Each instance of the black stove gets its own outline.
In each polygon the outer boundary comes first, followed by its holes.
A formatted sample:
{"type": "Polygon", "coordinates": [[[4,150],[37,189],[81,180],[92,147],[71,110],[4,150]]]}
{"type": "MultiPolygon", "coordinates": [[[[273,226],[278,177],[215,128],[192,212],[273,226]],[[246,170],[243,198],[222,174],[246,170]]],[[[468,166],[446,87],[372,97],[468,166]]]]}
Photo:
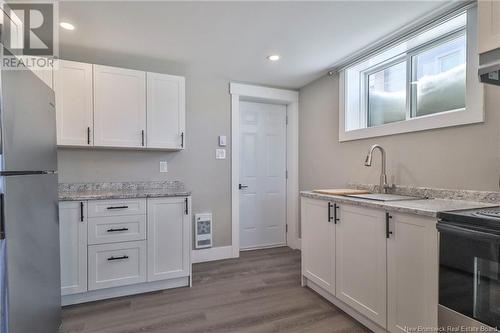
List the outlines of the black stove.
{"type": "Polygon", "coordinates": [[[474,209],[460,210],[456,211],[440,212],[437,215],[439,223],[450,224],[459,226],[460,225],[466,228],[475,226],[489,228],[500,231],[500,206],[493,207],[474,209]]]}
{"type": "Polygon", "coordinates": [[[438,213],[438,220],[437,227],[440,236],[440,259],[439,296],[440,304],[470,318],[495,328],[500,328],[500,207],[494,207],[445,212],[438,213]]]}

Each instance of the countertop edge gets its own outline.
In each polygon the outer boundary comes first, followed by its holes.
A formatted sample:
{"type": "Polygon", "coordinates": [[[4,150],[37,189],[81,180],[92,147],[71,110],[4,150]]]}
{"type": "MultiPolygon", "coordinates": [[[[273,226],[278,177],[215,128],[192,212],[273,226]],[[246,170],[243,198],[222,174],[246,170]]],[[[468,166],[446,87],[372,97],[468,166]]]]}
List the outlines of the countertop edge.
{"type": "Polygon", "coordinates": [[[164,193],[150,193],[140,194],[132,193],[128,194],[124,193],[97,194],[59,194],[58,201],[73,201],[96,200],[126,199],[149,198],[175,197],[184,197],[191,196],[191,191],[184,191],[186,192],[164,193]]]}
{"type": "MultiPolygon", "coordinates": [[[[455,202],[459,202],[459,200],[439,199],[404,200],[400,201],[384,202],[365,199],[347,197],[345,196],[320,194],[310,191],[301,191],[299,196],[304,197],[328,201],[329,200],[333,200],[340,203],[350,204],[365,207],[382,209],[393,212],[408,213],[423,216],[436,218],[439,211],[451,210],[449,209],[438,210],[432,209],[414,208],[398,206],[398,204],[419,201],[437,200],[455,202]]],[[[491,203],[492,204],[478,202],[462,201],[468,205],[467,209],[491,207],[499,205],[491,203]]],[[[459,211],[459,208],[455,209],[459,211]]]]}

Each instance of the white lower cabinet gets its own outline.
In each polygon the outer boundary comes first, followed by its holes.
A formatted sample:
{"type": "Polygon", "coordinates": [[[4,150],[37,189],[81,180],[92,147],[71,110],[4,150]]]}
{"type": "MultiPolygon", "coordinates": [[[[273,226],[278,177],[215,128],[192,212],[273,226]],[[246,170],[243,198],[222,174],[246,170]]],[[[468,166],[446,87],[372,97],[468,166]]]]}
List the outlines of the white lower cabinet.
{"type": "Polygon", "coordinates": [[[190,198],[176,197],[174,198],[156,198],[148,199],[147,206],[148,251],[148,266],[147,271],[148,281],[154,281],[173,278],[190,276],[191,270],[190,258],[191,246],[191,225],[190,198]]]}
{"type": "Polygon", "coordinates": [[[407,332],[419,327],[437,328],[438,300],[438,236],[435,218],[407,214],[386,212],[382,209],[361,207],[348,204],[339,204],[318,199],[302,198],[301,207],[302,239],[302,274],[305,279],[305,284],[312,282],[332,297],[332,302],[342,305],[350,313],[357,313],[363,323],[370,322],[375,330],[383,329],[395,333],[407,332]]]}
{"type": "Polygon", "coordinates": [[[61,294],[66,295],[84,292],[87,291],[87,218],[86,214],[87,210],[87,204],[83,201],[66,201],[59,203],[59,220],[60,242],[61,281],[61,294]]]}
{"type": "Polygon", "coordinates": [[[386,271],[386,230],[384,222],[385,213],[381,210],[341,204],[339,222],[336,227],[336,297],[344,302],[382,327],[386,327],[386,271]]]}
{"type": "Polygon", "coordinates": [[[305,277],[331,293],[335,295],[335,225],[331,218],[332,210],[332,203],[327,201],[304,198],[302,201],[302,221],[308,221],[302,224],[302,273],[305,277]]]}
{"type": "Polygon", "coordinates": [[[388,330],[392,332],[407,332],[407,328],[426,327],[438,327],[438,233],[436,227],[436,220],[434,219],[411,215],[390,213],[390,226],[392,233],[387,242],[388,276],[388,330]]]}
{"type": "Polygon", "coordinates": [[[61,260],[62,303],[67,305],[137,293],[191,285],[191,197],[166,197],[161,198],[110,200],[70,201],[59,204],[61,260]]]}

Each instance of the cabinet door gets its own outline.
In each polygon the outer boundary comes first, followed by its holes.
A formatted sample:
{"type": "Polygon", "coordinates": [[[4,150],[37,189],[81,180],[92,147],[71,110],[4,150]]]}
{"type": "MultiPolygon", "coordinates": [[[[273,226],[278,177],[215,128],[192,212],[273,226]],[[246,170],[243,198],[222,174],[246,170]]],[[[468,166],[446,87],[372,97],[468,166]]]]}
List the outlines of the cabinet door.
{"type": "Polygon", "coordinates": [[[191,273],[191,262],[190,258],[191,248],[191,228],[190,197],[178,198],[152,198],[147,200],[147,209],[148,269],[148,281],[152,281],[189,276],[191,273]]]}
{"type": "Polygon", "coordinates": [[[341,204],[339,216],[340,220],[336,225],[336,297],[381,326],[386,328],[386,236],[385,213],[381,210],[341,204]]]}
{"type": "Polygon", "coordinates": [[[482,53],[490,51],[500,47],[500,2],[495,0],[484,0],[478,2],[479,31],[478,35],[479,41],[479,52],[482,53]]]}
{"type": "Polygon", "coordinates": [[[329,218],[331,215],[329,209],[330,202],[322,200],[316,200],[307,198],[303,198],[301,202],[302,247],[302,275],[331,293],[335,295],[335,223],[329,218]]]}
{"type": "Polygon", "coordinates": [[[94,138],[96,146],[117,147],[126,147],[137,148],[146,146],[146,81],[145,72],[127,69],[111,67],[99,65],[94,65],[94,138]]]}
{"type": "Polygon", "coordinates": [[[185,78],[183,77],[154,73],[147,73],[147,144],[148,148],[172,149],[180,149],[184,148],[184,143],[185,109],[185,78]]]}
{"type": "Polygon", "coordinates": [[[87,291],[87,231],[86,202],[79,202],[69,201],[59,203],[59,219],[60,241],[61,283],[61,294],[65,295],[84,292],[87,291]]]}
{"type": "Polygon", "coordinates": [[[92,65],[90,64],[63,60],[59,60],[55,70],[54,81],[54,86],[56,101],[57,127],[57,145],[82,146],[91,146],[93,142],[92,134],[93,128],[92,84],[92,65]]]}
{"type": "Polygon", "coordinates": [[[387,242],[388,270],[388,331],[393,332],[406,332],[405,327],[414,328],[421,327],[437,327],[438,301],[438,234],[436,228],[436,220],[417,216],[391,213],[390,226],[392,233],[387,242]]]}

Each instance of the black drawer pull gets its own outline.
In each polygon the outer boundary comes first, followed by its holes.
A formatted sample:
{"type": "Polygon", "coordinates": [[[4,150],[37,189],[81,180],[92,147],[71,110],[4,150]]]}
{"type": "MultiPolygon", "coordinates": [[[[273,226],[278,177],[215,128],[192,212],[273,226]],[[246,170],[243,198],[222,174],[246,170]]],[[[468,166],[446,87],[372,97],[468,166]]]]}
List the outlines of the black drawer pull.
{"type": "Polygon", "coordinates": [[[130,207],[128,206],[110,206],[112,207],[107,207],[108,210],[117,209],[126,209],[130,207]]]}
{"type": "Polygon", "coordinates": [[[124,255],[120,257],[116,257],[112,256],[106,259],[109,261],[118,260],[128,259],[130,257],[126,255],[124,255]]]}
{"type": "Polygon", "coordinates": [[[114,232],[127,231],[130,229],[126,228],[119,228],[115,229],[111,228],[113,229],[108,229],[107,232],[114,232]]]}

